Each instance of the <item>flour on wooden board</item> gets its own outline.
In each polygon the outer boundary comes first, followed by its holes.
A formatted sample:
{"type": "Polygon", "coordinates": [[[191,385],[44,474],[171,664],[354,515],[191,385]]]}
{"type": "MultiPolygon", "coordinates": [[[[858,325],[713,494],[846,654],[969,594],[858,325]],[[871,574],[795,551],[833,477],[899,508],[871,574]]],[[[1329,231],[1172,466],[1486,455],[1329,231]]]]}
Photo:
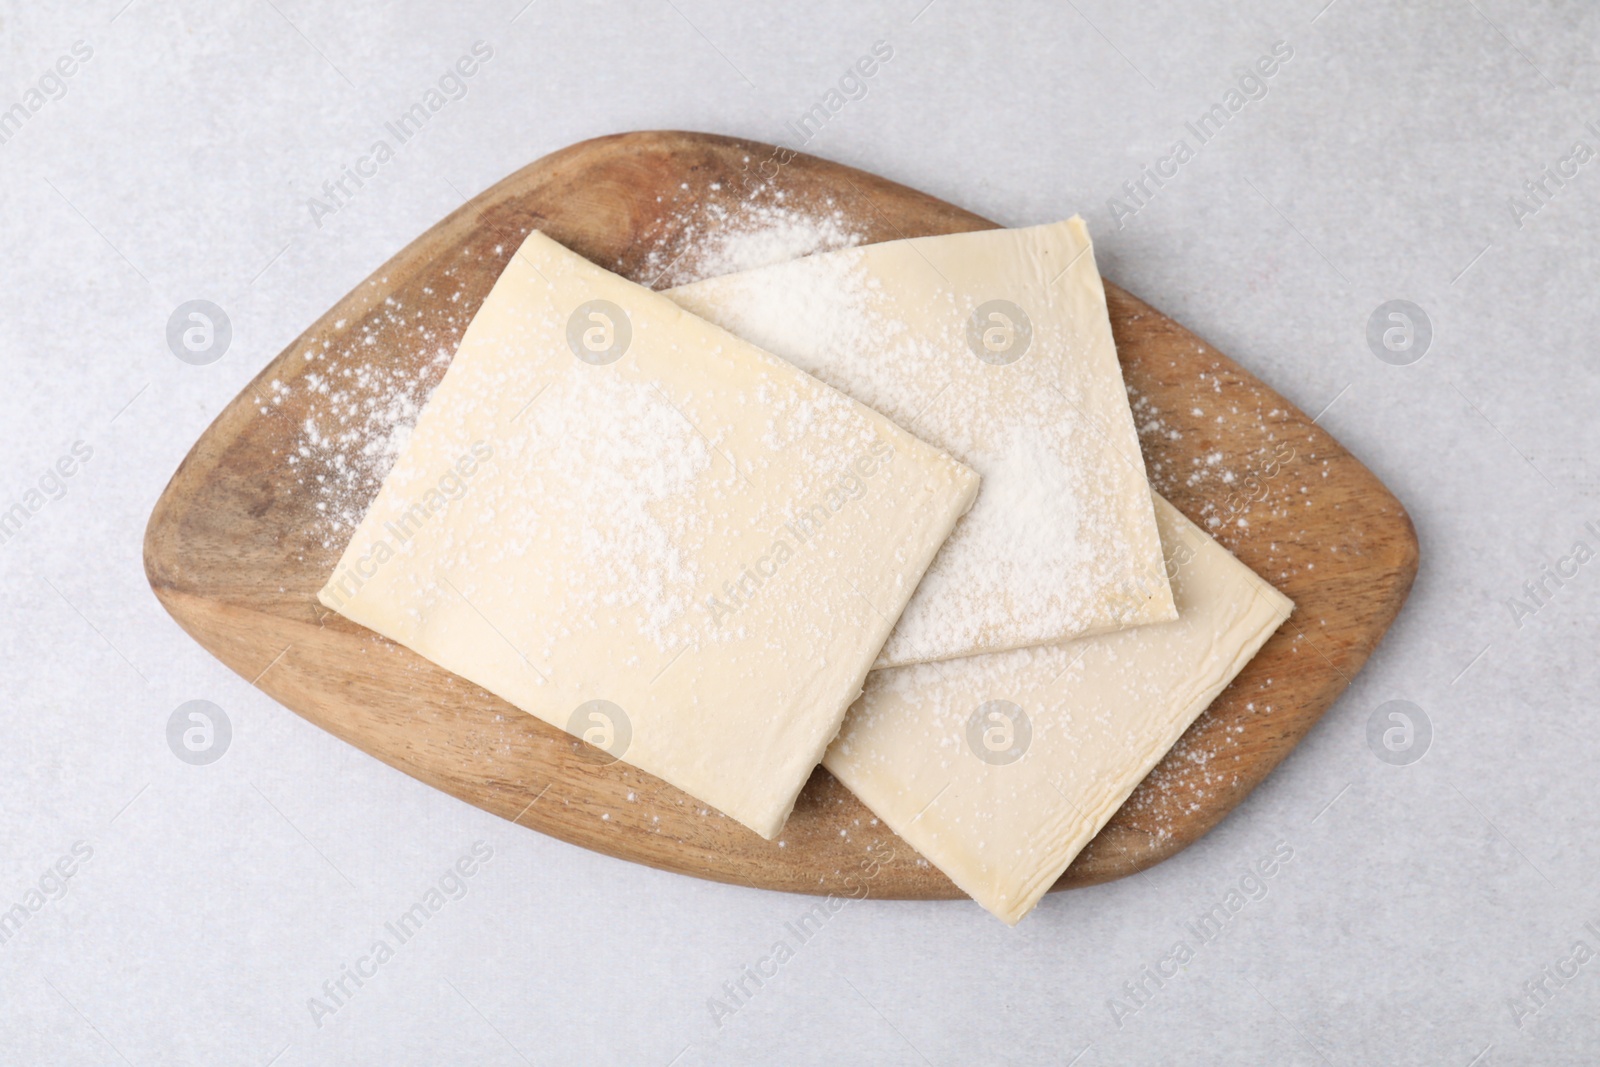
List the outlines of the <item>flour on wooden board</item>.
{"type": "MultiPolygon", "coordinates": [[[[643,282],[660,289],[783,262],[822,252],[859,245],[865,237],[830,196],[814,209],[794,204],[785,191],[764,183],[751,191],[745,198],[727,205],[716,201],[690,203],[673,215],[670,233],[649,252],[639,273],[643,282]]],[[[719,182],[711,185],[713,193],[722,191],[719,182]]]]}

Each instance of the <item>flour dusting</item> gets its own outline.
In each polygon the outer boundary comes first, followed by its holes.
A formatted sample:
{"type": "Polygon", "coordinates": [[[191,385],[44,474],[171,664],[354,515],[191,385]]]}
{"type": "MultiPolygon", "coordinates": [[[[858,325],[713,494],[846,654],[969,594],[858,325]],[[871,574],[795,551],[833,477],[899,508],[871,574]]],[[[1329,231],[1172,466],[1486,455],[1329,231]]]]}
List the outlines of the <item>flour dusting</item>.
{"type": "Polygon", "coordinates": [[[741,200],[693,202],[672,217],[669,232],[647,255],[641,274],[648,285],[663,288],[794,260],[808,255],[859,245],[865,237],[830,196],[814,207],[797,205],[786,192],[763,183],[741,200]]]}

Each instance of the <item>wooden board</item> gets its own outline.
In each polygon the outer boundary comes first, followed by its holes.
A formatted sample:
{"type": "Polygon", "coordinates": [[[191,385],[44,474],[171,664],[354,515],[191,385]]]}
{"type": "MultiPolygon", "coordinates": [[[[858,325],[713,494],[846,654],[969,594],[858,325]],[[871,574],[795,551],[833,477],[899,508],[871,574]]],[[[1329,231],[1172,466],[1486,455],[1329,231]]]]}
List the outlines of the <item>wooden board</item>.
{"type": "MultiPolygon", "coordinates": [[[[873,175],[807,156],[774,161],[771,146],[694,133],[650,132],[590,140],[540,160],[482,193],[406,247],[291,344],[223,411],[187,456],[154,509],[145,540],[145,568],[154,591],[179,624],[223,662],[287,707],[375,757],[462,800],[569,842],[660,868],[727,882],[809,893],[858,893],[864,856],[894,854],[865,885],[875,898],[944,898],[962,895],[820,768],[807,785],[778,846],[623,762],[602,765],[585,745],[319,605],[314,598],[350,534],[332,534],[318,497],[341,472],[328,448],[303,448],[306,418],[328,422],[328,398],[308,375],[333,373],[335,392],[398,382],[418,399],[440,378],[464,328],[524,235],[535,227],[592,260],[646,284],[679,280],[727,212],[748,199],[835,212],[869,242],[993,227],[974,214],[873,175]]],[[[1408,515],[1373,475],[1294,406],[1177,324],[1108,282],[1115,334],[1155,486],[1297,604],[1296,614],[1198,721],[1062,877],[1057,888],[1099,883],[1146,868],[1195,841],[1244,798],[1305,734],[1360,668],[1400,608],[1417,570],[1418,548],[1408,515]]],[[[378,482],[357,477],[348,492],[362,508],[378,482]]]]}

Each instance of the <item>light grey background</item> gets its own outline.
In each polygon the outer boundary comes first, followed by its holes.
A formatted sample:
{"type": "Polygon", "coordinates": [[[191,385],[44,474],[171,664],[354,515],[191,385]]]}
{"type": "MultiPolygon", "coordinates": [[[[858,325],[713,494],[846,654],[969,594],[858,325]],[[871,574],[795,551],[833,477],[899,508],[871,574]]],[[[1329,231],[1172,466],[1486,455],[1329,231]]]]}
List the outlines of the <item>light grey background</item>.
{"type": "Polygon", "coordinates": [[[1335,0],[979,5],[963,0],[866,5],[484,0],[470,4],[5,0],[0,6],[0,109],[12,104],[81,39],[94,55],[0,150],[0,511],[81,439],[93,457],[0,551],[6,625],[0,631],[0,907],[19,901],[80,840],[93,855],[0,951],[0,1063],[37,1063],[940,1063],[1581,1064],[1600,1058],[1600,962],[1589,961],[1534,1014],[1522,987],[1600,930],[1595,638],[1600,562],[1591,562],[1520,626],[1507,602],[1600,522],[1597,160],[1519,226],[1510,199],[1579,140],[1600,148],[1600,13],[1579,0],[1335,0]],[[1106,273],[1216,344],[1322,421],[1411,509],[1424,549],[1417,589],[1382,649],[1303,745],[1208,839],[1141,878],[1049,898],[1014,931],[967,903],[853,903],[732,1018],[714,1026],[707,1007],[812,901],[671,876],[566,846],[452,801],[319,732],[213,661],[165,615],[145,585],[139,547],[149,509],[191,443],[242,385],[329,305],[459,202],[538,156],[592,135],[634,128],[696,128],[772,140],[881,38],[895,57],[808,147],[1018,225],[1086,214],[1106,273]],[[305,203],[480,38],[495,54],[455,102],[343,209],[315,225],[305,203]],[[494,850],[469,887],[319,1028],[306,1002],[477,840],[494,850]],[[1280,39],[1295,55],[1236,118],[1119,230],[1106,203],[1280,39]],[[1124,988],[1279,840],[1294,852],[1267,892],[1132,1015],[1124,988]],[[1421,304],[1436,330],[1430,351],[1408,368],[1380,363],[1364,341],[1368,314],[1395,297],[1421,304]],[[219,363],[187,366],[164,343],[168,314],[194,297],[225,307],[235,336],[219,363]],[[1433,723],[1432,749],[1410,767],[1382,763],[1366,743],[1369,715],[1389,699],[1413,700],[1433,723]],[[193,698],[220,704],[234,733],[222,760],[193,767],[168,750],[168,716],[193,698]]]}

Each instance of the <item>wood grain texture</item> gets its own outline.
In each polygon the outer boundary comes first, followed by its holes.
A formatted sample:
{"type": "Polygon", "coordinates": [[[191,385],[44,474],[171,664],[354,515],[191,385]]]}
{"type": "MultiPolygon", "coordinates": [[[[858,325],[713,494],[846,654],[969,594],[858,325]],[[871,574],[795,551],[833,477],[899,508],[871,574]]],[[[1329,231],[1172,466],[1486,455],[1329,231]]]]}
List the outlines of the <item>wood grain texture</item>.
{"type": "MultiPolygon", "coordinates": [[[[581,846],[669,870],[732,883],[810,893],[859,893],[862,858],[891,846],[895,857],[865,883],[874,898],[944,898],[962,895],[823,770],[814,773],[777,845],[623,762],[602,765],[583,744],[388,641],[323,609],[314,598],[343,547],[317,508],[316,478],[337,475],[322,454],[295,456],[300,428],[328,402],[306,376],[327,368],[319,353],[402,382],[420,399],[436,383],[468,322],[524,235],[535,227],[610,270],[658,287],[689,279],[722,214],[752,200],[836,212],[869,241],[991,228],[993,224],[960,208],[864,172],[802,155],[778,165],[769,146],[689,132],[622,134],[578,144],[528,166],[476,197],[405,248],[290,345],[225,409],[188,454],[154,509],[144,543],[151,588],[180,625],[218,658],[294,712],[409,775],[498,815],[581,846]]],[[[1358,671],[1399,610],[1415,575],[1419,551],[1408,515],[1376,477],[1290,403],[1177,324],[1108,282],[1114,330],[1154,484],[1172,502],[1297,603],[1293,617],[1195,724],[1063,876],[1056,888],[1094,884],[1147,868],[1194,842],[1243,799],[1296,744],[1358,671]]]]}

